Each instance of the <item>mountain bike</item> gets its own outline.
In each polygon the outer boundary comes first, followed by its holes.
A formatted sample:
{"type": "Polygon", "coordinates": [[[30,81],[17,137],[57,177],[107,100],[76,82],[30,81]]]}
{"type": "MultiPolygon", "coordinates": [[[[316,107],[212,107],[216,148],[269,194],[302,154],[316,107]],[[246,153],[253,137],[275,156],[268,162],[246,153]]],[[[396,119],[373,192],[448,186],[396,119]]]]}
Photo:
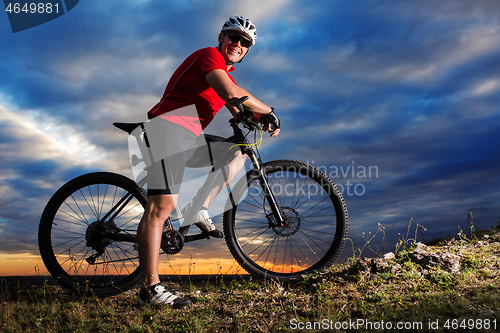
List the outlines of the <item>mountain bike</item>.
{"type": "MultiPolygon", "coordinates": [[[[343,196],[333,181],[324,173],[315,167],[296,160],[276,160],[263,163],[258,148],[263,131],[251,113],[245,110],[239,102],[240,116],[229,121],[235,135],[223,140],[232,144],[226,153],[229,159],[237,148],[251,160],[252,167],[230,190],[223,215],[223,232],[228,249],[238,264],[254,277],[288,282],[300,280],[306,274],[322,270],[332,265],[344,246],[348,227],[348,212],[343,196]],[[249,140],[254,132],[253,143],[249,140]]],[[[104,296],[118,294],[131,288],[141,280],[141,272],[135,235],[147,201],[147,194],[143,187],[146,183],[146,178],[136,181],[119,174],[107,172],[96,172],[80,176],[66,183],[51,197],[42,214],[38,232],[40,254],[50,274],[64,287],[70,290],[104,296]]],[[[201,208],[217,177],[224,172],[224,158],[217,161],[193,200],[190,208],[176,227],[172,216],[165,221],[161,245],[161,253],[175,255],[181,251],[185,243],[209,238],[208,233],[190,229],[194,215],[201,208]]],[[[114,123],[114,125],[148,146],[144,123],[114,123]]],[[[132,163],[138,164],[138,156],[132,156],[132,163]]],[[[149,152],[145,149],[141,154],[145,157],[149,152]]]]}

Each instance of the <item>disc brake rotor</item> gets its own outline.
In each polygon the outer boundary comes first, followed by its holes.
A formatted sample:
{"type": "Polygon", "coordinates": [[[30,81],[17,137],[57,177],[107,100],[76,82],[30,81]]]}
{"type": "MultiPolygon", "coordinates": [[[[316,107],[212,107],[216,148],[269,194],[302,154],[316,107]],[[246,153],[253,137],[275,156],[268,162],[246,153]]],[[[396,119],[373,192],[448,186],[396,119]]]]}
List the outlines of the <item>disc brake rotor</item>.
{"type": "MultiPolygon", "coordinates": [[[[272,227],[272,230],[277,234],[283,237],[289,237],[293,235],[298,231],[300,227],[301,221],[300,215],[298,214],[296,210],[290,207],[285,206],[280,208],[280,212],[283,218],[283,225],[280,226],[275,223],[272,227]]],[[[274,220],[273,213],[267,215],[268,219],[274,220]]]]}

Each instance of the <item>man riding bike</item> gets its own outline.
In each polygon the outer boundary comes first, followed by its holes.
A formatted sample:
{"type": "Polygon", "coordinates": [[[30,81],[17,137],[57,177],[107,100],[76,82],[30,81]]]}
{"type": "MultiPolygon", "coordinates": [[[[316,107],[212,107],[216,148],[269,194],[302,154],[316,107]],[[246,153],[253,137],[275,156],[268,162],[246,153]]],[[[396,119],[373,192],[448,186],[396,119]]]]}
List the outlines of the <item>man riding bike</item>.
{"type": "MultiPolygon", "coordinates": [[[[233,64],[240,62],[248,54],[250,47],[254,45],[257,37],[255,25],[247,18],[240,16],[232,16],[225,22],[218,37],[218,46],[200,49],[189,56],[174,73],[168,83],[162,98],[148,113],[148,118],[154,119],[146,130],[150,139],[152,150],[161,151],[160,155],[165,157],[153,164],[148,171],[148,201],[137,231],[137,241],[144,286],[138,294],[140,304],[168,304],[178,308],[191,304],[190,298],[182,298],[167,292],[160,282],[158,272],[159,255],[163,225],[176,206],[184,169],[199,145],[199,138],[203,131],[222,107],[226,106],[234,117],[238,117],[238,108],[230,103],[244,96],[249,96],[243,103],[245,109],[252,112],[273,138],[280,132],[279,120],[274,113],[272,108],[257,99],[244,89],[236,85],[229,73],[234,70],[233,64]]],[[[227,178],[214,188],[200,211],[194,216],[196,225],[213,237],[223,237],[222,232],[216,229],[208,214],[207,207],[214,198],[244,165],[246,157],[238,151],[226,167],[227,178]]]]}

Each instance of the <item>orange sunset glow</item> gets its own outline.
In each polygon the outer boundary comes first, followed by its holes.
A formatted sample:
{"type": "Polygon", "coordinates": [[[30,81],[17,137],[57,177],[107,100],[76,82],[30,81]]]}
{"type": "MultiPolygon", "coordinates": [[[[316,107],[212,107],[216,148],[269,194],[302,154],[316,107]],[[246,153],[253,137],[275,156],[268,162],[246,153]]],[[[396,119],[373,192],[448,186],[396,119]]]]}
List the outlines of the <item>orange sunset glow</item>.
{"type": "MultiPolygon", "coordinates": [[[[170,258],[161,254],[159,270],[160,275],[205,275],[248,274],[233,258],[197,258],[190,256],[186,256],[174,258],[170,258]]],[[[29,254],[0,254],[0,276],[31,276],[35,275],[40,276],[50,275],[47,270],[40,256],[29,254]]],[[[298,271],[304,268],[294,265],[284,265],[280,271],[282,273],[298,271]]],[[[267,263],[263,266],[270,268],[273,263],[267,263]]],[[[122,269],[122,274],[127,273],[122,269]]]]}
{"type": "MultiPolygon", "coordinates": [[[[159,273],[162,275],[209,275],[232,274],[247,274],[238,264],[234,259],[230,258],[225,259],[217,258],[206,258],[184,257],[172,258],[162,255],[160,259],[159,273]]],[[[0,276],[31,276],[36,275],[43,276],[49,274],[40,256],[29,254],[0,254],[0,276]]]]}

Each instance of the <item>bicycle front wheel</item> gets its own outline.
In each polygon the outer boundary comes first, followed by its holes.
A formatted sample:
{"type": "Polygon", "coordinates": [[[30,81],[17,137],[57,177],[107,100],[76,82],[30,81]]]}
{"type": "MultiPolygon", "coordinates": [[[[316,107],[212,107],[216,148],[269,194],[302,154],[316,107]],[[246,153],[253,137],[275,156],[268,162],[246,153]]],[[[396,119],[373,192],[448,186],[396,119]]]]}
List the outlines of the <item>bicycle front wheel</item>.
{"type": "Polygon", "coordinates": [[[114,173],[100,172],[83,175],[68,182],[57,191],[49,201],[41,217],[39,229],[39,250],[45,265],[50,273],[61,285],[70,290],[94,294],[100,296],[114,295],[133,287],[141,279],[137,247],[133,240],[147,201],[146,193],[129,178],[114,173]],[[108,238],[109,233],[123,235],[124,241],[114,241],[108,238]],[[112,213],[103,219],[111,209],[112,213]]]}
{"type": "Polygon", "coordinates": [[[244,269],[256,277],[273,279],[286,282],[301,279],[303,275],[329,267],[339,255],[344,245],[348,227],[348,217],[346,205],[342,195],[332,180],[317,168],[303,162],[288,160],[279,160],[265,163],[260,172],[266,177],[280,212],[284,220],[282,225],[277,225],[260,183],[260,174],[253,170],[237,183],[228,200],[224,217],[224,232],[227,244],[233,256],[244,269]]]}

